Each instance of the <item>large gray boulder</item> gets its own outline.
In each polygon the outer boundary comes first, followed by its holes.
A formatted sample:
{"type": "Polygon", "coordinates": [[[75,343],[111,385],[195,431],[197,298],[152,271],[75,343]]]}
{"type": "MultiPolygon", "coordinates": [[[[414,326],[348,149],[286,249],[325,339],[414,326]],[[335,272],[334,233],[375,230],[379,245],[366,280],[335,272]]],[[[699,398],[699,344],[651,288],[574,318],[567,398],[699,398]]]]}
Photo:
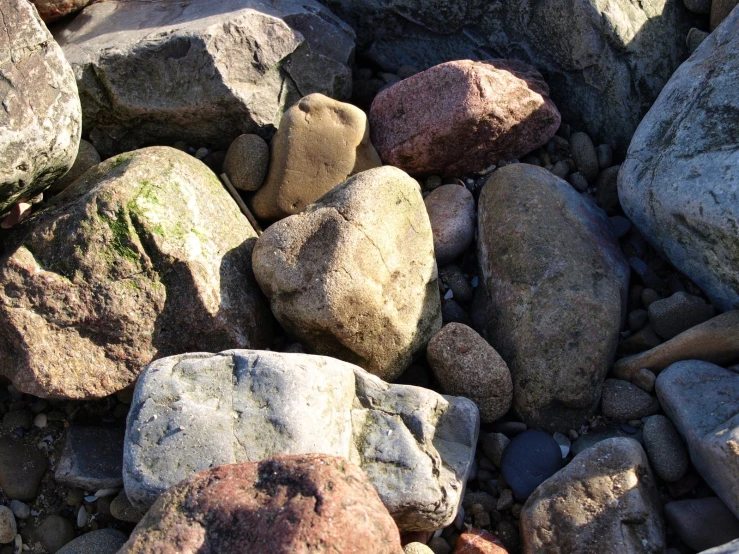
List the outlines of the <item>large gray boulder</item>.
{"type": "Polygon", "coordinates": [[[338,15],[355,27],[360,46],[369,48],[368,56],[386,70],[394,70],[407,63],[422,70],[443,62],[460,59],[514,58],[530,63],[542,73],[551,90],[551,97],[565,121],[576,128],[585,130],[598,141],[609,143],[623,153],[640,121],[672,73],[687,56],[685,38],[690,27],[687,13],[680,0],[543,0],[535,1],[435,0],[322,0],[338,15]]]}
{"type": "Polygon", "coordinates": [[[85,132],[103,157],[153,144],[171,144],[179,140],[224,149],[240,134],[257,132],[267,138],[276,128],[283,112],[301,97],[316,91],[335,98],[347,98],[351,92],[351,72],[348,65],[354,51],[354,32],[315,0],[190,0],[186,2],[111,0],[90,6],[55,35],[75,71],[83,107],[85,132]]]}
{"type": "Polygon", "coordinates": [[[253,252],[253,267],[258,283],[269,299],[273,313],[287,331],[298,338],[310,352],[334,357],[358,365],[388,381],[396,379],[441,327],[440,300],[431,226],[417,182],[401,170],[390,165],[361,172],[351,177],[301,212],[281,220],[269,227],[258,239],[253,252]]]}
{"type": "Polygon", "coordinates": [[[32,198],[66,173],[74,163],[80,139],[82,114],[74,75],[62,52],[31,4],[25,0],[3,0],[0,4],[0,20],[4,22],[0,36],[0,97],[2,101],[0,112],[0,213],[7,211],[14,203],[32,198]]]}
{"type": "Polygon", "coordinates": [[[271,343],[271,314],[251,271],[251,253],[257,235],[218,179],[201,161],[170,147],[153,147],[113,157],[88,171],[8,237],[4,256],[0,260],[0,373],[10,378],[19,390],[42,397],[86,399],[107,396],[132,384],[143,367],[154,358],[195,350],[221,350],[232,346],[262,348],[271,343]]]}
{"type": "Polygon", "coordinates": [[[510,367],[514,386],[514,408],[530,426],[561,432],[579,428],[595,411],[600,399],[603,381],[615,354],[628,285],[629,268],[610,229],[607,216],[593,202],[577,193],[573,187],[543,168],[525,164],[512,164],[494,172],[483,188],[479,201],[478,228],[478,260],[491,303],[488,339],[510,367]]]}
{"type": "Polygon", "coordinates": [[[362,467],[401,530],[433,530],[449,524],[455,516],[473,458],[478,434],[479,418],[475,404],[466,398],[441,396],[429,390],[406,385],[390,385],[350,364],[326,357],[234,349],[217,354],[188,354],[162,359],[150,364],[139,378],[127,422],[123,477],[127,496],[135,506],[147,510],[164,490],[194,473],[218,465],[260,460],[282,454],[320,453],[344,457],[362,467]]]}
{"type": "Polygon", "coordinates": [[[714,304],[725,310],[739,307],[739,145],[739,12],[735,11],[706,39],[686,63],[677,70],[637,130],[619,175],[618,186],[621,203],[626,213],[648,240],[664,253],[674,265],[704,290],[714,304]]]}
{"type": "Polygon", "coordinates": [[[739,374],[707,362],[691,360],[674,363],[659,375],[656,382],[656,391],[663,409],[686,440],[691,460],[699,473],[735,515],[739,516],[739,374]]]}

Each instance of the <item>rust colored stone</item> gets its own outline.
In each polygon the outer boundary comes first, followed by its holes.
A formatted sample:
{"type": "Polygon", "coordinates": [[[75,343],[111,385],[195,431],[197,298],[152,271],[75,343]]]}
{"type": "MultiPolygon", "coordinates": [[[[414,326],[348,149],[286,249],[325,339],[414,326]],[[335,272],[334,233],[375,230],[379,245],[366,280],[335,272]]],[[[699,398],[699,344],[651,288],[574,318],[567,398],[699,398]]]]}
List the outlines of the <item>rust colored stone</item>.
{"type": "Polygon", "coordinates": [[[479,529],[473,529],[461,535],[457,541],[454,554],[508,554],[508,552],[498,538],[490,532],[479,529]]]}

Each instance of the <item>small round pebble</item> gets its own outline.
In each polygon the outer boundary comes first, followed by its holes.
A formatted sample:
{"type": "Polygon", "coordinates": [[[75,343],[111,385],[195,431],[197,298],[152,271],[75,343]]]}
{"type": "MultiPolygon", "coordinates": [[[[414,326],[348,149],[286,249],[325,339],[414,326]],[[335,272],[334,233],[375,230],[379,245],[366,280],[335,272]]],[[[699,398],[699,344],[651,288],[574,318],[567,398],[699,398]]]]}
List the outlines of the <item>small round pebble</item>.
{"type": "Polygon", "coordinates": [[[617,215],[609,218],[609,222],[612,229],[615,235],[618,239],[625,237],[631,229],[632,225],[631,221],[627,218],[621,215],[617,215]]]}
{"type": "Polygon", "coordinates": [[[597,178],[596,183],[597,192],[596,197],[597,202],[600,207],[607,212],[611,212],[619,206],[619,201],[617,183],[617,177],[621,166],[617,165],[605,169],[601,171],[597,178]]]}
{"type": "Polygon", "coordinates": [[[434,554],[434,551],[430,549],[427,545],[418,542],[414,542],[408,544],[403,547],[404,554],[434,554]]]}
{"type": "Polygon", "coordinates": [[[658,476],[668,482],[675,482],[682,478],[688,470],[689,464],[689,459],[687,451],[678,432],[670,420],[661,414],[646,418],[643,428],[643,438],[646,451],[653,468],[658,476]]]}
{"type": "Polygon", "coordinates": [[[578,192],[583,193],[587,191],[588,187],[588,183],[585,177],[579,172],[576,172],[569,175],[568,180],[569,182],[578,192]]]}
{"type": "Polygon", "coordinates": [[[12,500],[10,503],[10,508],[13,513],[17,519],[26,520],[30,515],[30,507],[26,504],[18,500],[12,500]]]}
{"type": "Polygon", "coordinates": [[[229,178],[236,189],[247,191],[256,191],[261,187],[267,173],[269,162],[269,147],[265,141],[257,135],[249,134],[243,134],[235,139],[228,148],[223,165],[223,171],[229,178]]]}
{"type": "Polygon", "coordinates": [[[48,418],[46,414],[44,413],[40,413],[35,416],[35,417],[33,421],[33,425],[38,428],[42,428],[46,427],[48,422],[48,418]]]}
{"type": "Polygon", "coordinates": [[[537,430],[528,430],[512,439],[505,451],[501,463],[501,473],[513,491],[515,499],[522,502],[526,500],[541,483],[556,473],[562,466],[562,454],[559,446],[552,436],[545,432],[537,430]]]}
{"type": "Polygon", "coordinates": [[[452,549],[445,539],[441,537],[436,537],[429,540],[428,546],[434,554],[450,554],[452,551],[452,549]]]}
{"type": "Polygon", "coordinates": [[[661,300],[661,296],[655,290],[648,288],[644,288],[641,293],[641,301],[644,307],[647,308],[653,303],[657,301],[661,300]]]}
{"type": "Polygon", "coordinates": [[[6,506],[0,506],[0,543],[3,544],[11,543],[14,539],[17,533],[17,529],[15,517],[11,509],[6,506]]]}
{"type": "Polygon", "coordinates": [[[599,166],[597,154],[592,141],[586,133],[580,132],[574,132],[569,139],[570,148],[573,159],[579,172],[586,178],[589,183],[593,183],[598,176],[599,166]]]}
{"type": "Polygon", "coordinates": [[[444,324],[457,323],[466,325],[470,325],[471,321],[469,315],[461,305],[452,299],[445,299],[442,303],[442,320],[444,324]]]}
{"type": "Polygon", "coordinates": [[[462,504],[465,509],[471,509],[471,507],[478,504],[482,506],[484,511],[490,512],[496,509],[497,500],[491,494],[481,491],[474,491],[476,492],[467,491],[464,496],[462,504]]]}
{"type": "Polygon", "coordinates": [[[53,514],[46,517],[35,531],[35,539],[39,541],[51,554],[54,554],[73,539],[75,535],[73,525],[69,520],[59,515],[53,514]]]}
{"type": "Polygon", "coordinates": [[[110,505],[110,511],[112,516],[117,520],[133,523],[137,523],[142,519],[144,514],[132,505],[125,492],[123,489],[112,501],[110,505]]]}
{"type": "Polygon", "coordinates": [[[602,397],[602,412],[605,417],[615,421],[623,422],[644,417],[655,414],[659,409],[659,402],[656,398],[630,382],[617,379],[606,379],[603,384],[602,397]]]}
{"type": "Polygon", "coordinates": [[[107,528],[89,532],[78,537],[70,542],[59,550],[57,554],[115,554],[123,545],[127,539],[127,535],[120,531],[113,529],[107,528]]]}
{"type": "Polygon", "coordinates": [[[637,386],[646,392],[651,393],[654,389],[656,378],[655,374],[647,368],[641,368],[634,375],[631,380],[637,386]]]}
{"type": "Polygon", "coordinates": [[[570,165],[566,160],[561,160],[552,166],[551,172],[558,177],[562,179],[566,179],[569,174],[571,170],[570,165]]]}

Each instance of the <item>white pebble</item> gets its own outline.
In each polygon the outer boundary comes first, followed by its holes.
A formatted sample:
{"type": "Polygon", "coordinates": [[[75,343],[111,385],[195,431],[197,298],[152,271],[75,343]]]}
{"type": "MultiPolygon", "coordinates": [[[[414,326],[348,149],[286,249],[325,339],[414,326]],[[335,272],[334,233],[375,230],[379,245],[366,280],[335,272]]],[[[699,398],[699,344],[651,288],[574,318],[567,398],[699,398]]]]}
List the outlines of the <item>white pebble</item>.
{"type": "Polygon", "coordinates": [[[84,501],[88,503],[92,503],[98,500],[98,497],[95,495],[89,495],[91,496],[86,496],[84,497],[84,501]]]}
{"type": "Polygon", "coordinates": [[[80,508],[77,517],[77,526],[78,528],[82,528],[86,526],[88,522],[88,515],[84,507],[85,506],[80,506],[80,508]]]}
{"type": "Polygon", "coordinates": [[[118,487],[119,488],[106,488],[98,490],[98,491],[94,493],[97,498],[101,498],[116,495],[122,490],[118,487]]]}
{"type": "Polygon", "coordinates": [[[43,428],[47,426],[48,418],[46,414],[44,413],[40,413],[35,416],[33,423],[34,425],[35,426],[39,428],[43,428]]]}
{"type": "Polygon", "coordinates": [[[15,549],[15,554],[20,554],[21,551],[25,549],[25,545],[23,545],[22,538],[20,534],[16,534],[14,541],[15,549]]]}

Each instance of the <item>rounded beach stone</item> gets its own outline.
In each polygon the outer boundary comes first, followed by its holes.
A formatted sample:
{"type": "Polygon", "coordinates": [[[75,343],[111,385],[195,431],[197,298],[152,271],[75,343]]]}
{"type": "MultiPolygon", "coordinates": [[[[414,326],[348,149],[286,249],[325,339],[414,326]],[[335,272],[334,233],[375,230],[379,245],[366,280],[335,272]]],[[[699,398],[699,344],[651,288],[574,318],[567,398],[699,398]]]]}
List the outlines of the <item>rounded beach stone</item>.
{"type": "Polygon", "coordinates": [[[68,543],[56,553],[58,554],[115,554],[127,540],[127,535],[116,529],[107,528],[89,532],[80,536],[68,543]]]}
{"type": "Polygon", "coordinates": [[[479,406],[481,421],[491,423],[506,414],[512,404],[513,390],[510,372],[505,362],[495,350],[472,328],[460,323],[450,323],[442,328],[430,341],[427,348],[428,361],[445,394],[464,396],[471,399],[479,406]]]}
{"type": "Polygon", "coordinates": [[[69,520],[59,515],[53,514],[46,517],[35,531],[35,539],[39,541],[51,554],[55,554],[58,551],[65,545],[74,539],[75,534],[73,525],[69,520]]]}
{"type": "Polygon", "coordinates": [[[425,544],[417,542],[413,542],[405,545],[403,549],[404,554],[434,554],[433,550],[432,550],[425,544]]]}
{"type": "Polygon", "coordinates": [[[678,432],[670,420],[662,415],[654,415],[646,418],[643,428],[643,437],[645,449],[655,473],[666,482],[677,482],[687,472],[689,465],[689,460],[686,448],[678,432]]]}
{"type": "Polygon", "coordinates": [[[598,157],[592,141],[586,133],[580,132],[574,132],[569,139],[571,153],[572,157],[579,172],[587,179],[588,183],[593,183],[598,176],[599,168],[598,157]]]}
{"type": "Polygon", "coordinates": [[[259,189],[264,181],[269,165],[269,147],[265,141],[257,135],[251,134],[243,134],[236,138],[229,147],[223,163],[223,170],[229,178],[235,188],[245,191],[255,191],[259,189]]]}
{"type": "Polygon", "coordinates": [[[691,295],[685,292],[677,292],[669,297],[651,303],[648,308],[649,321],[652,328],[663,340],[668,340],[689,329],[711,319],[715,314],[715,308],[699,297],[691,295]]]}
{"type": "Polygon", "coordinates": [[[456,546],[453,554],[508,554],[508,552],[504,547],[502,542],[493,534],[482,529],[471,529],[461,535],[457,540],[456,546]]]}
{"type": "Polygon", "coordinates": [[[5,495],[12,499],[24,501],[30,501],[36,498],[39,486],[48,466],[48,460],[44,453],[34,446],[24,444],[9,437],[2,437],[0,441],[0,485],[5,495]]]}
{"type": "Polygon", "coordinates": [[[503,454],[501,465],[501,473],[511,488],[517,501],[522,502],[526,500],[540,484],[556,473],[562,466],[562,459],[561,450],[558,444],[550,434],[538,430],[528,430],[513,438],[503,454]]]}
{"type": "Polygon", "coordinates": [[[424,199],[424,203],[429,216],[434,239],[434,247],[437,263],[441,266],[449,263],[465,251],[471,244],[474,236],[475,204],[473,196],[465,187],[457,185],[443,185],[435,190],[424,199]]]}
{"type": "Polygon", "coordinates": [[[602,394],[602,411],[604,416],[610,419],[621,422],[637,419],[654,414],[659,410],[659,402],[656,398],[630,382],[617,379],[606,379],[603,385],[602,394]]]}
{"type": "Polygon", "coordinates": [[[721,545],[739,537],[739,521],[723,502],[716,497],[675,501],[665,504],[664,509],[667,521],[682,541],[691,548],[700,552],[721,545]]]}
{"type": "Polygon", "coordinates": [[[6,544],[13,541],[17,532],[17,529],[15,517],[11,509],[6,506],[0,506],[0,544],[6,544]]]}

